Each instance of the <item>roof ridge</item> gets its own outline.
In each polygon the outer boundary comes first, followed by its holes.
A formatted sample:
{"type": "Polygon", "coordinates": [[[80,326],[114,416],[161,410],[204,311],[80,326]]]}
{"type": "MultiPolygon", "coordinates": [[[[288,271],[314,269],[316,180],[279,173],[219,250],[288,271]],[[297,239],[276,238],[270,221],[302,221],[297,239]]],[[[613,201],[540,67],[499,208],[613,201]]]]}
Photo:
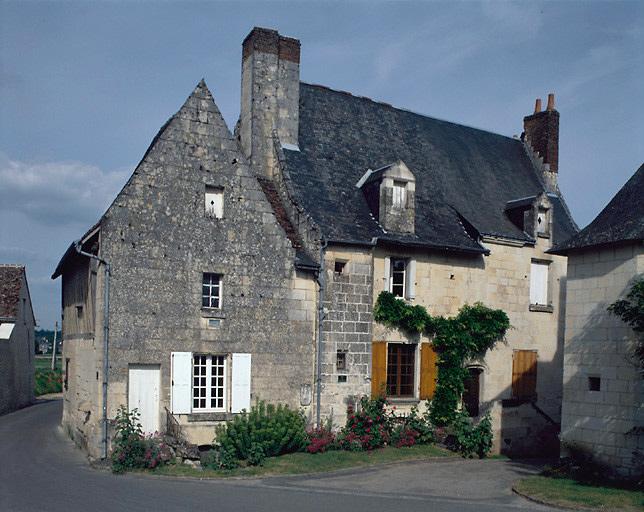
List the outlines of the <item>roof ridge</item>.
{"type": "Polygon", "coordinates": [[[300,84],[321,89],[325,89],[331,92],[366,101],[394,110],[414,115],[426,119],[428,119],[473,130],[517,142],[521,142],[519,139],[512,136],[505,135],[481,128],[457,122],[444,119],[421,113],[402,107],[395,106],[384,101],[380,101],[366,96],[357,95],[347,91],[332,88],[328,86],[320,84],[314,84],[300,81],[300,84]]]}

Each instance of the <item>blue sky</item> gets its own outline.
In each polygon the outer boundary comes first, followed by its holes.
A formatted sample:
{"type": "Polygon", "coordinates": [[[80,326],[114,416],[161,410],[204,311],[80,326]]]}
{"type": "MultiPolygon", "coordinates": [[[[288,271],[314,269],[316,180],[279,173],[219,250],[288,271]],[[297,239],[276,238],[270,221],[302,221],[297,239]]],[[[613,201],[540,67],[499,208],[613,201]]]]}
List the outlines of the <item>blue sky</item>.
{"type": "Polygon", "coordinates": [[[301,79],[384,101],[417,112],[511,136],[522,131],[522,117],[532,112],[534,99],[555,91],[560,118],[560,186],[580,227],[590,222],[644,160],[644,2],[388,2],[234,2],[4,2],[0,2],[0,262],[26,263],[36,315],[42,327],[51,327],[60,310],[60,284],[48,278],[67,245],[95,222],[128,177],[161,125],[178,109],[200,78],[204,77],[231,129],[239,113],[241,41],[254,25],[270,27],[302,41],[301,79]]]}

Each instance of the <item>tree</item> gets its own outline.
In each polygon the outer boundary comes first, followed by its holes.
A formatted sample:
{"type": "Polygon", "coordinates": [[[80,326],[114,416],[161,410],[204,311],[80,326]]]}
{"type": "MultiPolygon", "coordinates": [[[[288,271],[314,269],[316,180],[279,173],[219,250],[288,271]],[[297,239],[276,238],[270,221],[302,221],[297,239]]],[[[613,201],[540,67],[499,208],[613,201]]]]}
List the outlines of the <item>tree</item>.
{"type": "Polygon", "coordinates": [[[644,371],[644,341],[641,333],[644,333],[644,278],[640,277],[635,281],[625,299],[618,300],[612,304],[607,308],[609,312],[619,317],[632,328],[638,335],[637,344],[635,350],[635,356],[640,369],[644,371]]]}

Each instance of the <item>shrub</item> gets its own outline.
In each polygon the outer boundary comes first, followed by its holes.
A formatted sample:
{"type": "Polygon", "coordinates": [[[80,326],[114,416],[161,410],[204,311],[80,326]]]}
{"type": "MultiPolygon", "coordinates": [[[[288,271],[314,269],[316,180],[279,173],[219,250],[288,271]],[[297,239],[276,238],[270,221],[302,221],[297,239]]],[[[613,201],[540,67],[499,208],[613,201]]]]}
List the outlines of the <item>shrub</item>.
{"type": "Polygon", "coordinates": [[[476,454],[479,458],[483,458],[488,454],[492,447],[492,438],[493,440],[491,419],[488,412],[476,427],[465,410],[461,410],[457,414],[452,426],[454,435],[454,449],[466,458],[471,458],[476,454]]]}
{"type": "Polygon", "coordinates": [[[139,420],[140,415],[137,408],[130,412],[123,405],[118,408],[116,419],[116,432],[113,442],[113,447],[111,456],[112,466],[112,472],[121,473],[131,469],[153,469],[172,460],[172,454],[168,446],[163,443],[156,437],[152,436],[148,438],[144,437],[139,420]]]}
{"type": "Polygon", "coordinates": [[[226,451],[227,456],[233,456],[239,460],[246,460],[251,464],[261,462],[264,458],[276,456],[301,450],[306,444],[305,418],[301,412],[291,410],[288,406],[267,404],[260,402],[252,407],[250,412],[244,412],[222,426],[216,428],[215,446],[226,451]],[[260,450],[264,457],[259,456],[260,450]]]}
{"type": "Polygon", "coordinates": [[[349,408],[347,422],[345,426],[337,437],[337,444],[342,449],[354,451],[361,450],[370,450],[384,446],[390,439],[390,431],[391,427],[390,420],[385,410],[386,401],[384,397],[378,397],[371,399],[365,396],[361,398],[358,411],[356,412],[349,408]]]}
{"type": "Polygon", "coordinates": [[[212,450],[203,455],[201,461],[202,467],[217,470],[231,470],[236,468],[239,466],[239,462],[234,452],[220,447],[212,450]]]}
{"type": "Polygon", "coordinates": [[[428,444],[434,442],[435,439],[434,430],[429,419],[429,415],[427,412],[424,416],[419,415],[417,406],[413,406],[408,416],[404,417],[404,423],[407,429],[411,430],[417,433],[415,444],[428,444]]]}
{"type": "Polygon", "coordinates": [[[335,436],[331,429],[325,426],[320,426],[322,427],[310,429],[307,433],[308,443],[305,449],[310,453],[321,453],[334,448],[335,436]]]}
{"type": "Polygon", "coordinates": [[[419,434],[415,429],[411,428],[404,423],[400,423],[393,428],[391,435],[391,444],[397,448],[406,447],[410,447],[416,444],[419,434]]]}

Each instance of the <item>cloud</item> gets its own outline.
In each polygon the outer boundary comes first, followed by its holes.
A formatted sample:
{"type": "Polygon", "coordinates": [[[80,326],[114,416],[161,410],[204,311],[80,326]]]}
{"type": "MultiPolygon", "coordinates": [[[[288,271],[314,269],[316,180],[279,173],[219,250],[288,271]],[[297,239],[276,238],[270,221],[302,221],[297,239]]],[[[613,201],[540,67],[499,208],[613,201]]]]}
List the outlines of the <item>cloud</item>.
{"type": "Polygon", "coordinates": [[[107,172],[96,166],[77,162],[28,163],[10,159],[4,154],[0,152],[0,211],[19,213],[36,222],[48,225],[63,225],[71,223],[91,223],[101,215],[127,179],[128,171],[122,170],[107,172]]]}

